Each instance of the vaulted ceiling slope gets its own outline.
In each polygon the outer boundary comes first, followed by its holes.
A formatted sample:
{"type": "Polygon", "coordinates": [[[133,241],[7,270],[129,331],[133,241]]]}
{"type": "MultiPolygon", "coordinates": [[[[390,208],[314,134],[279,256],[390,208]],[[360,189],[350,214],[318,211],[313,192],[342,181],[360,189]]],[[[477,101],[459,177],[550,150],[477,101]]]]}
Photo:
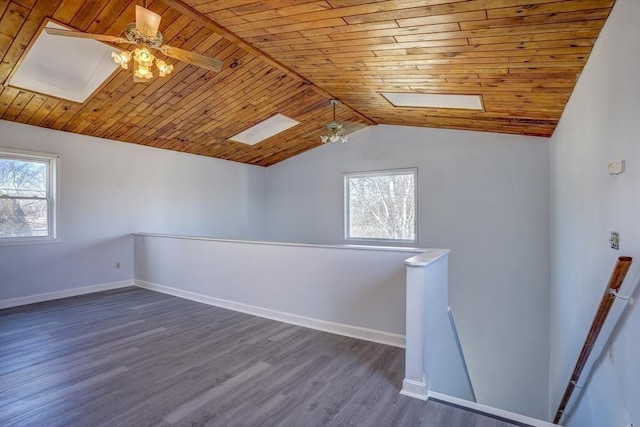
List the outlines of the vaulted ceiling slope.
{"type": "Polygon", "coordinates": [[[220,74],[160,56],[175,67],[172,75],[143,83],[134,83],[130,70],[118,70],[86,103],[78,104],[6,85],[47,18],[80,31],[120,36],[128,23],[134,21],[135,0],[0,0],[0,80],[4,83],[0,97],[0,118],[70,132],[265,166],[269,166],[319,145],[325,123],[331,119],[330,98],[339,98],[338,120],[346,122],[351,130],[374,124],[393,124],[546,136],[551,135],[598,35],[616,0],[211,0],[149,0],[148,8],[162,16],[160,31],[168,44],[225,61],[220,74]],[[380,93],[395,92],[481,95],[485,111],[394,107],[380,93]],[[228,140],[232,136],[280,112],[302,123],[282,133],[252,146],[228,140]]]}

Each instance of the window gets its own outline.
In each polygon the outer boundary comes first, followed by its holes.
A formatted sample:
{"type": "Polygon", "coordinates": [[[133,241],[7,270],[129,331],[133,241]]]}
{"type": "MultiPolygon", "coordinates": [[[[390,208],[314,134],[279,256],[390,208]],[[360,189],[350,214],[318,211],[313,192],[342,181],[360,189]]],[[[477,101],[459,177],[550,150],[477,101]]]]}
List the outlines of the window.
{"type": "Polygon", "coordinates": [[[417,243],[416,234],[416,169],[398,170],[345,174],[345,240],[356,240],[407,243],[417,243]]]}
{"type": "Polygon", "coordinates": [[[8,151],[4,149],[0,151],[0,242],[5,243],[13,242],[24,243],[50,241],[56,238],[55,216],[56,210],[55,201],[57,156],[52,154],[36,153],[14,150],[8,151]]]}

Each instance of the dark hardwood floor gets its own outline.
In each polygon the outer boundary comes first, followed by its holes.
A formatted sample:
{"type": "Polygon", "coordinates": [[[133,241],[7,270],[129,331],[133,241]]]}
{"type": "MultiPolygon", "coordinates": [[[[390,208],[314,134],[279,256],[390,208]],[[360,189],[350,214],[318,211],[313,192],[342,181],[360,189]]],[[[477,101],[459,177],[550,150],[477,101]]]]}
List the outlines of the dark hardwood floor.
{"type": "Polygon", "coordinates": [[[398,394],[403,376],[404,350],[281,323],[137,288],[121,289],[8,309],[0,310],[0,426],[297,426],[350,426],[501,427],[517,425],[434,401],[422,402],[398,394]]]}

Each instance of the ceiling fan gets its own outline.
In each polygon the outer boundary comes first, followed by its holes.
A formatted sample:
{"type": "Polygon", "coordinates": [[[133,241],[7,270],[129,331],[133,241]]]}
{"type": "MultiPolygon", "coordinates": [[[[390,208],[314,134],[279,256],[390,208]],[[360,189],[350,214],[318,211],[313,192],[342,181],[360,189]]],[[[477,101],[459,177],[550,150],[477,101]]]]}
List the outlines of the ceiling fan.
{"type": "Polygon", "coordinates": [[[152,69],[154,62],[159,76],[165,76],[171,73],[173,66],[160,59],[154,57],[149,50],[149,48],[158,50],[169,57],[217,72],[222,69],[223,61],[164,44],[163,37],[158,29],[161,21],[161,16],[143,6],[135,5],[135,12],[136,17],[135,22],[128,24],[124,32],[124,37],[88,33],[44,27],[47,33],[53,35],[89,39],[120,44],[129,44],[138,46],[133,52],[123,51],[119,53],[113,52],[112,59],[123,68],[127,69],[132,59],[137,63],[134,72],[134,81],[147,81],[153,77],[152,69]]]}
{"type": "Polygon", "coordinates": [[[333,108],[333,119],[327,123],[325,126],[327,133],[321,136],[322,143],[333,143],[337,142],[344,143],[348,141],[348,134],[359,130],[369,126],[365,123],[355,122],[350,122],[350,123],[338,121],[336,118],[336,107],[338,103],[338,99],[332,99],[329,101],[333,108]]]}

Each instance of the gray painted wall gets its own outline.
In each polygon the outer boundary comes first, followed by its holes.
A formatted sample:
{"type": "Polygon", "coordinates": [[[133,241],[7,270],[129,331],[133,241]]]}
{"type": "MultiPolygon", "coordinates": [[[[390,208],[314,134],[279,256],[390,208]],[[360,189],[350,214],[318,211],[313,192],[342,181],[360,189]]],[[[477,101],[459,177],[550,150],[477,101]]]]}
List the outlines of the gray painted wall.
{"type": "MultiPolygon", "coordinates": [[[[621,291],[623,295],[635,294],[636,298],[640,297],[640,115],[640,3],[636,0],[618,0],[593,50],[550,143],[552,188],[552,236],[550,392],[550,410],[555,411],[563,393],[595,311],[616,260],[619,255],[633,256],[634,262],[621,291]],[[607,163],[618,159],[626,159],[626,172],[617,176],[608,176],[607,163]],[[608,239],[612,230],[620,232],[620,251],[610,249],[608,239]]],[[[593,353],[595,357],[600,356],[584,394],[576,405],[568,407],[572,414],[566,423],[568,427],[597,426],[623,427],[631,422],[640,427],[640,305],[625,308],[625,303],[619,301],[614,304],[613,314],[604,329],[603,338],[619,318],[617,330],[611,342],[612,353],[606,343],[600,342],[593,353]]],[[[583,385],[587,379],[583,378],[578,382],[583,385]]]]}
{"type": "Polygon", "coordinates": [[[265,169],[247,165],[50,130],[0,120],[0,146],[60,154],[60,210],[58,232],[60,239],[58,243],[0,247],[0,300],[133,279],[133,241],[130,233],[140,231],[191,235],[259,239],[263,237],[264,183],[265,169]],[[121,262],[121,269],[115,269],[115,262],[121,262]]]}
{"type": "Polygon", "coordinates": [[[271,310],[277,320],[292,315],[321,321],[328,327],[336,324],[340,327],[328,330],[341,330],[340,326],[365,328],[381,333],[380,341],[403,345],[405,328],[405,271],[404,260],[420,252],[406,249],[380,250],[304,245],[290,245],[235,241],[183,239],[163,236],[135,235],[135,278],[145,282],[190,292],[204,296],[271,310]],[[383,341],[385,333],[399,336],[392,341],[383,341]]]}
{"type": "Polygon", "coordinates": [[[327,145],[305,153],[267,169],[267,240],[334,244],[343,242],[343,173],[350,172],[413,167],[418,167],[418,243],[419,247],[450,248],[450,304],[453,309],[472,379],[480,402],[539,418],[547,416],[549,305],[549,227],[548,140],[541,138],[394,126],[376,126],[352,135],[348,144],[327,145]]]}

